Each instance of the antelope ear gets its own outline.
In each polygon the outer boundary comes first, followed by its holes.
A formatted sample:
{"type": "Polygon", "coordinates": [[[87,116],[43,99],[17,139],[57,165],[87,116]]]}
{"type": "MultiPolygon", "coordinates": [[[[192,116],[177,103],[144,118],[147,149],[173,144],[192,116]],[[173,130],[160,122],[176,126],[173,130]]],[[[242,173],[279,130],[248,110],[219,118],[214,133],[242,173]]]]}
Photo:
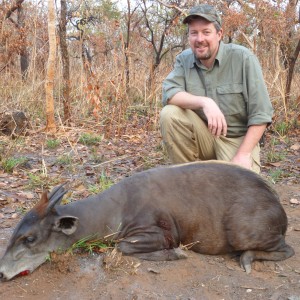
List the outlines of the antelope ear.
{"type": "MultiPolygon", "coordinates": [[[[63,184],[54,188],[50,193],[46,194],[48,199],[48,205],[46,209],[46,214],[47,214],[53,209],[55,205],[59,205],[63,197],[67,192],[64,188],[64,185],[67,183],[63,184]]],[[[45,195],[44,196],[45,198],[45,195]]]]}
{"type": "Polygon", "coordinates": [[[79,220],[77,217],[71,216],[60,216],[62,217],[58,217],[55,221],[53,229],[54,230],[58,232],[60,231],[67,235],[71,235],[72,234],[76,231],[78,226],[79,220]]]}

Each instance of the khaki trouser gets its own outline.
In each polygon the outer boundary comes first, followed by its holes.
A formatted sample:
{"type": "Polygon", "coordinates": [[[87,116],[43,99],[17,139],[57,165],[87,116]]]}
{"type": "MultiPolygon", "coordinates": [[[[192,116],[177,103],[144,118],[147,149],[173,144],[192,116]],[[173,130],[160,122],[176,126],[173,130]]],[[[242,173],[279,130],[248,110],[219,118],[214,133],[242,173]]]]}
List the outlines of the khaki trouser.
{"type": "MultiPolygon", "coordinates": [[[[188,109],[183,109],[174,105],[166,105],[162,110],[160,116],[160,127],[165,147],[172,163],[181,163],[199,160],[211,160],[216,159],[218,160],[229,161],[233,158],[244,138],[244,136],[235,138],[230,138],[222,136],[218,138],[212,136],[207,127],[206,123],[194,112],[188,109]]],[[[260,148],[257,144],[252,153],[252,170],[258,173],[260,172],[260,148]]]]}

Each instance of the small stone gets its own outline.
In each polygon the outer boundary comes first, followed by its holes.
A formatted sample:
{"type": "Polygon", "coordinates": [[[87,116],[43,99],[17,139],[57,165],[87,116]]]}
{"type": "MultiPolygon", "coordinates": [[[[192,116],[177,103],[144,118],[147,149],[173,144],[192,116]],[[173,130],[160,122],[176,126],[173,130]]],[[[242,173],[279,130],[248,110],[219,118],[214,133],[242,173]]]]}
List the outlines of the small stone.
{"type": "Polygon", "coordinates": [[[294,198],[293,198],[291,199],[290,200],[290,204],[299,205],[300,203],[300,201],[294,198]]]}
{"type": "Polygon", "coordinates": [[[16,219],[18,216],[18,214],[17,213],[13,213],[11,216],[12,219],[16,219]]]}
{"type": "Polygon", "coordinates": [[[300,300],[300,297],[298,296],[296,296],[292,295],[294,296],[290,296],[289,295],[288,300],[300,300]]]}
{"type": "Polygon", "coordinates": [[[15,211],[16,210],[8,207],[5,208],[3,208],[2,211],[6,214],[14,213],[15,211]]]}
{"type": "Polygon", "coordinates": [[[147,271],[151,273],[157,274],[161,273],[159,271],[152,268],[148,268],[147,271]]]}

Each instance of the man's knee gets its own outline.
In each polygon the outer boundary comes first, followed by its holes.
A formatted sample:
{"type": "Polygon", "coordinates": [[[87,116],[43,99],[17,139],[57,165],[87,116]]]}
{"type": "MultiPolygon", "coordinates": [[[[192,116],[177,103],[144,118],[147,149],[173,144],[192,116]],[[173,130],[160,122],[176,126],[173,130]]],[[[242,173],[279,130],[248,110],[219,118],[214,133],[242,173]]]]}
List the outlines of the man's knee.
{"type": "Polygon", "coordinates": [[[165,148],[167,152],[172,163],[182,163],[186,162],[193,161],[197,158],[197,148],[195,144],[195,140],[192,138],[193,134],[192,126],[189,117],[189,110],[183,109],[177,106],[173,105],[166,105],[162,110],[160,114],[160,128],[165,148]]]}
{"type": "Polygon", "coordinates": [[[178,118],[180,118],[180,114],[181,116],[183,112],[183,109],[175,105],[167,105],[163,107],[160,113],[160,123],[163,124],[167,124],[171,122],[175,119],[178,118]]]}

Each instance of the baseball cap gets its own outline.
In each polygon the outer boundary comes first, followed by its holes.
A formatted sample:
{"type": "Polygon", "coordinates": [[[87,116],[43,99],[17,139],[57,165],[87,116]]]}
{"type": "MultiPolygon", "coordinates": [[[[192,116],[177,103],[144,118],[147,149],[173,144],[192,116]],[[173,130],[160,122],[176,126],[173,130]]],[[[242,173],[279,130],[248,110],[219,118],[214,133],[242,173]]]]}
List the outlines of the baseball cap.
{"type": "Polygon", "coordinates": [[[221,27],[221,17],[213,6],[206,4],[201,4],[190,9],[190,10],[187,16],[184,18],[183,23],[184,24],[190,23],[189,22],[192,16],[199,16],[211,22],[212,22],[216,21],[221,27]]]}

